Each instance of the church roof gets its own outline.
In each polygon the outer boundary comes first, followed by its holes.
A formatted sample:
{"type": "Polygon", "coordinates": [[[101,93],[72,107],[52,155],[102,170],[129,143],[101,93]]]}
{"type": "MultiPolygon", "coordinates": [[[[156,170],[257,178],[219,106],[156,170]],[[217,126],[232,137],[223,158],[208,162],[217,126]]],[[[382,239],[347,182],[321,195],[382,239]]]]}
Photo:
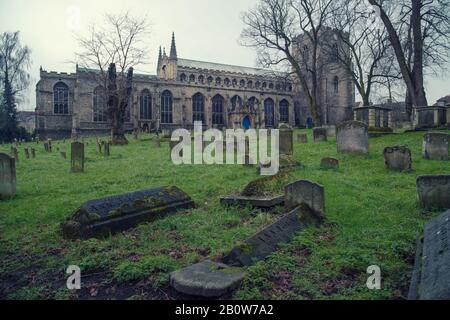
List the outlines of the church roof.
{"type": "Polygon", "coordinates": [[[233,73],[237,73],[244,74],[261,76],[270,77],[287,77],[287,73],[277,72],[271,70],[256,68],[240,66],[201,61],[196,60],[184,59],[178,58],[178,66],[188,68],[208,70],[212,70],[233,73]]]}

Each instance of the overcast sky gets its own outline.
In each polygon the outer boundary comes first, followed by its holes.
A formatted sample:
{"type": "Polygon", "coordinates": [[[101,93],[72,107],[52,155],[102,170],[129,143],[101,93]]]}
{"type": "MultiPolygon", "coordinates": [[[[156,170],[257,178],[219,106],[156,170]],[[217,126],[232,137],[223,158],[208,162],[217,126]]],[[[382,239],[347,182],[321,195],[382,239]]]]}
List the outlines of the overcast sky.
{"type": "MultiPolygon", "coordinates": [[[[148,65],[136,72],[154,74],[159,45],[165,46],[168,53],[170,47],[171,33],[175,31],[178,56],[184,58],[247,66],[255,66],[256,55],[252,49],[240,46],[238,42],[243,25],[241,21],[241,13],[254,6],[259,0],[127,0],[42,0],[38,1],[22,0],[7,1],[0,0],[0,32],[20,30],[22,42],[32,48],[32,84],[25,101],[18,108],[22,110],[35,110],[35,85],[39,78],[39,67],[49,71],[75,72],[75,66],[67,61],[74,60],[74,53],[77,49],[74,33],[85,33],[90,23],[101,20],[105,12],[114,13],[129,11],[134,15],[147,15],[152,27],[148,40],[148,46],[151,58],[148,65]]],[[[434,103],[438,98],[450,94],[450,76],[436,78],[429,78],[426,85],[429,103],[434,103]]]]}

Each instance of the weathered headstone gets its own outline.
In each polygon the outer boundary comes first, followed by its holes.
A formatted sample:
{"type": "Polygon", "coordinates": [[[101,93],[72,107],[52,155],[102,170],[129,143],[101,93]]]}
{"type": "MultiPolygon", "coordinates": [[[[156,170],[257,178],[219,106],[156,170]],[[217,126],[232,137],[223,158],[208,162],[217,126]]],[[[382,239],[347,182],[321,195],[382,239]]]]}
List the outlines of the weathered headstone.
{"type": "Polygon", "coordinates": [[[313,130],[313,134],[314,142],[328,141],[327,140],[327,130],[324,128],[314,128],[313,130]]]}
{"type": "Polygon", "coordinates": [[[79,142],[72,142],[71,145],[71,171],[74,172],[83,172],[84,170],[84,163],[85,159],[84,148],[84,144],[79,142]]]}
{"type": "Polygon", "coordinates": [[[438,217],[430,221],[425,227],[423,236],[418,242],[414,269],[411,282],[408,298],[410,300],[450,300],[450,236],[450,209],[438,217]]]}
{"type": "Polygon", "coordinates": [[[86,238],[98,236],[104,236],[131,228],[142,222],[153,221],[159,218],[164,217],[181,209],[193,208],[195,204],[187,194],[177,187],[165,187],[163,188],[150,189],[89,201],[84,204],[65,222],[61,226],[64,237],[69,238],[86,238]]]}
{"type": "Polygon", "coordinates": [[[48,141],[48,152],[52,152],[52,140],[50,139],[46,140],[48,141]]]}
{"type": "Polygon", "coordinates": [[[368,128],[366,124],[358,121],[349,121],[338,125],[336,130],[337,134],[336,136],[337,140],[337,151],[340,153],[344,153],[367,154],[369,151],[368,128]]]}
{"type": "Polygon", "coordinates": [[[48,142],[45,142],[44,145],[44,150],[47,152],[49,152],[49,146],[48,142]]]}
{"type": "Polygon", "coordinates": [[[159,137],[159,136],[154,139],[154,143],[157,148],[160,148],[161,146],[161,141],[159,137]]]}
{"type": "Polygon", "coordinates": [[[315,213],[318,217],[325,218],[325,195],[323,186],[313,182],[306,180],[300,180],[285,186],[285,205],[286,211],[290,210],[302,204],[308,205],[315,213]]]}
{"type": "Polygon", "coordinates": [[[336,126],[334,125],[324,125],[323,128],[325,128],[327,132],[327,137],[335,137],[336,135],[336,126]]]}
{"type": "Polygon", "coordinates": [[[300,143],[307,143],[308,141],[308,139],[307,134],[298,134],[297,137],[297,141],[300,143]]]}
{"type": "Polygon", "coordinates": [[[19,162],[19,156],[18,151],[16,147],[15,146],[12,150],[12,155],[15,159],[16,163],[19,162]]]}
{"type": "Polygon", "coordinates": [[[13,198],[16,193],[16,175],[15,162],[15,158],[9,156],[9,155],[0,152],[0,200],[4,200],[13,198]]]}
{"type": "Polygon", "coordinates": [[[420,205],[425,208],[442,208],[446,209],[450,208],[450,174],[444,174],[440,175],[424,175],[417,177],[416,182],[420,205]]]}
{"type": "Polygon", "coordinates": [[[284,127],[279,129],[279,154],[282,155],[293,155],[293,130],[288,127],[284,127]]]}
{"type": "Polygon", "coordinates": [[[60,154],[60,155],[62,159],[66,159],[66,152],[61,151],[60,154]]]}
{"type": "Polygon", "coordinates": [[[98,141],[97,144],[98,153],[100,153],[101,155],[102,151],[102,142],[98,141]]]}
{"type": "Polygon", "coordinates": [[[423,144],[423,158],[430,160],[449,160],[449,143],[450,135],[443,133],[437,133],[431,132],[433,133],[428,133],[424,135],[423,144]]]}
{"type": "Polygon", "coordinates": [[[207,260],[187,267],[170,274],[170,285],[176,290],[181,293],[193,296],[198,296],[206,298],[217,298],[235,289],[246,276],[245,272],[241,268],[230,267],[224,264],[207,260]]]}
{"type": "Polygon", "coordinates": [[[104,156],[110,156],[110,143],[111,142],[108,141],[104,142],[103,148],[104,152],[104,156]]]}
{"type": "Polygon", "coordinates": [[[258,261],[262,260],[273,252],[277,250],[280,243],[291,241],[297,232],[311,225],[319,225],[322,219],[305,204],[301,204],[272,224],[268,226],[251,237],[241,244],[233,248],[223,259],[224,263],[231,266],[248,266],[253,264],[258,261]]]}
{"type": "Polygon", "coordinates": [[[31,148],[31,154],[33,159],[35,159],[36,155],[36,151],[35,148],[31,148]]]}
{"type": "Polygon", "coordinates": [[[24,151],[26,159],[29,159],[30,158],[29,149],[28,148],[24,148],[24,151]]]}
{"type": "Polygon", "coordinates": [[[321,161],[320,167],[323,169],[338,169],[339,167],[339,160],[335,158],[327,157],[325,159],[324,157],[321,161]]]}
{"type": "Polygon", "coordinates": [[[383,152],[385,161],[385,165],[387,169],[391,170],[400,171],[410,171],[412,168],[412,164],[411,151],[407,147],[401,146],[396,146],[392,147],[386,147],[383,152]]]}

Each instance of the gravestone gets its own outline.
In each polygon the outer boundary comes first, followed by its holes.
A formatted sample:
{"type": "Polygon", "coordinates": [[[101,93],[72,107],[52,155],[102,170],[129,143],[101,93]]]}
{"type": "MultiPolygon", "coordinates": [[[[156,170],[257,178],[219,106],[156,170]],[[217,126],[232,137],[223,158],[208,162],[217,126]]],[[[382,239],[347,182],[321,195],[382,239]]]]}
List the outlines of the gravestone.
{"type": "Polygon", "coordinates": [[[16,163],[19,162],[19,158],[18,151],[16,147],[15,146],[12,150],[12,155],[15,159],[16,163]]]}
{"type": "Polygon", "coordinates": [[[72,214],[61,226],[64,237],[69,238],[86,238],[100,236],[104,236],[131,228],[142,222],[154,221],[159,218],[164,217],[181,209],[186,209],[193,208],[195,205],[191,198],[183,191],[176,187],[165,187],[161,188],[143,190],[89,201],[85,203],[72,214]]]}
{"type": "Polygon", "coordinates": [[[49,152],[49,146],[48,142],[45,142],[44,144],[44,148],[45,152],[49,152]]]}
{"type": "Polygon", "coordinates": [[[102,151],[102,142],[98,141],[97,144],[98,153],[100,153],[101,155],[102,151]]]}
{"type": "Polygon", "coordinates": [[[424,234],[422,238],[418,240],[415,263],[408,298],[410,300],[450,300],[450,236],[450,209],[443,214],[427,223],[424,229],[424,234]]]}
{"type": "Polygon", "coordinates": [[[230,253],[224,256],[223,261],[226,264],[232,266],[249,266],[263,259],[278,249],[279,245],[282,243],[291,241],[299,231],[311,225],[319,225],[321,221],[317,216],[305,203],[298,206],[290,212],[286,214],[275,222],[261,230],[241,244],[233,248],[230,253]]]}
{"type": "Polygon", "coordinates": [[[104,142],[103,148],[104,152],[104,156],[110,156],[110,142],[108,141],[106,142],[104,142]]]}
{"type": "Polygon", "coordinates": [[[48,152],[52,152],[52,140],[50,139],[48,139],[48,152]]]}
{"type": "Polygon", "coordinates": [[[62,159],[66,159],[66,152],[62,152],[61,150],[60,155],[62,159]]]}
{"type": "Polygon", "coordinates": [[[307,134],[298,134],[297,137],[297,141],[300,143],[307,143],[308,141],[308,139],[307,134]]]}
{"type": "Polygon", "coordinates": [[[423,158],[430,160],[449,160],[449,135],[445,133],[428,133],[424,135],[423,144],[423,158]]]}
{"type": "Polygon", "coordinates": [[[424,175],[417,177],[416,182],[420,205],[424,208],[442,208],[446,209],[450,208],[450,174],[444,174],[440,175],[424,175]]]}
{"type": "Polygon", "coordinates": [[[171,273],[170,276],[170,283],[173,288],[181,293],[193,296],[198,296],[206,298],[217,298],[237,288],[241,281],[245,278],[246,274],[242,269],[230,267],[224,264],[207,260],[187,267],[171,273]]]}
{"type": "Polygon", "coordinates": [[[284,127],[279,129],[279,154],[282,155],[293,155],[293,130],[288,127],[284,127]]]}
{"type": "Polygon", "coordinates": [[[339,167],[339,160],[334,158],[328,157],[324,158],[321,161],[320,167],[323,169],[338,169],[339,167]]]}
{"type": "Polygon", "coordinates": [[[314,142],[328,141],[327,140],[327,130],[324,128],[314,128],[313,130],[313,134],[314,142]]]}
{"type": "Polygon", "coordinates": [[[412,163],[411,152],[407,147],[401,146],[395,146],[393,147],[386,147],[383,152],[384,156],[385,163],[386,169],[397,171],[411,171],[412,167],[412,163]]]}
{"type": "Polygon", "coordinates": [[[35,148],[31,148],[31,154],[33,159],[35,159],[36,155],[36,151],[35,148]]]}
{"type": "Polygon", "coordinates": [[[325,128],[327,132],[327,137],[335,137],[336,135],[336,126],[334,125],[324,125],[323,128],[325,128]]]}
{"type": "Polygon", "coordinates": [[[290,184],[285,187],[285,205],[286,211],[294,208],[302,204],[308,205],[319,218],[325,218],[325,197],[324,190],[323,186],[313,182],[306,180],[300,180],[290,184]]]}
{"type": "Polygon", "coordinates": [[[357,121],[349,121],[341,124],[337,126],[336,132],[337,144],[337,151],[341,153],[368,154],[369,150],[368,129],[367,124],[357,121]]]}
{"type": "Polygon", "coordinates": [[[154,139],[154,143],[157,148],[160,148],[161,146],[161,141],[159,137],[159,136],[154,139]]]}
{"type": "Polygon", "coordinates": [[[16,193],[16,175],[15,162],[15,158],[9,156],[9,155],[0,152],[0,200],[5,200],[10,199],[14,197],[16,193]]]}
{"type": "Polygon", "coordinates": [[[77,172],[83,172],[84,170],[84,163],[85,159],[84,148],[84,144],[79,142],[72,142],[71,145],[71,171],[76,173],[77,172]]]}
{"type": "Polygon", "coordinates": [[[26,159],[29,159],[30,158],[29,149],[28,148],[24,148],[24,151],[26,159]]]}

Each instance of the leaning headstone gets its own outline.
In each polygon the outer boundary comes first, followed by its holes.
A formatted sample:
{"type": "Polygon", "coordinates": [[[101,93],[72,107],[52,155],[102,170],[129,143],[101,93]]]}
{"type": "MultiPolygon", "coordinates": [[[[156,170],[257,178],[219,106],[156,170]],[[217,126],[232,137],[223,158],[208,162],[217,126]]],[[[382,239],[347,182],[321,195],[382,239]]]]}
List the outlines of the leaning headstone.
{"type": "Polygon", "coordinates": [[[450,209],[438,217],[430,221],[425,227],[423,237],[418,240],[415,263],[408,298],[410,300],[450,300],[450,274],[449,270],[450,266],[450,209]]]}
{"type": "Polygon", "coordinates": [[[197,296],[207,298],[217,298],[237,288],[246,275],[242,269],[228,266],[224,264],[207,260],[187,267],[171,273],[170,276],[170,285],[176,290],[181,293],[193,296],[197,296]]]}
{"type": "Polygon", "coordinates": [[[327,140],[327,130],[324,128],[314,128],[313,130],[313,134],[314,142],[328,141],[327,140]]]}
{"type": "Polygon", "coordinates": [[[297,137],[297,141],[300,143],[307,143],[308,141],[308,139],[307,134],[298,134],[297,137]]]}
{"type": "Polygon", "coordinates": [[[446,209],[450,208],[450,174],[443,174],[441,175],[424,175],[417,177],[416,183],[419,200],[421,207],[426,208],[442,208],[446,209]]]}
{"type": "Polygon", "coordinates": [[[28,148],[24,148],[24,151],[26,159],[29,159],[30,158],[29,149],[28,148]]]}
{"type": "Polygon", "coordinates": [[[5,200],[10,199],[14,197],[16,193],[16,175],[15,162],[15,158],[9,156],[9,155],[0,152],[0,200],[5,200]]]}
{"type": "Polygon", "coordinates": [[[286,210],[290,210],[302,204],[308,205],[315,213],[318,217],[325,218],[325,197],[324,190],[323,186],[313,182],[306,180],[300,180],[290,184],[285,187],[285,206],[286,210]]]}
{"type": "Polygon", "coordinates": [[[233,248],[230,253],[224,256],[223,262],[231,266],[249,266],[263,259],[278,249],[279,245],[282,243],[291,241],[296,234],[303,229],[311,225],[318,226],[321,222],[321,217],[317,216],[315,212],[305,204],[301,204],[269,226],[258,232],[241,244],[233,248]]]}
{"type": "Polygon", "coordinates": [[[293,155],[293,130],[287,126],[284,126],[280,128],[279,133],[279,154],[282,155],[293,155]]]}
{"type": "Polygon", "coordinates": [[[450,135],[443,133],[428,133],[424,135],[423,144],[423,158],[430,160],[449,160],[449,145],[450,135]]]}
{"type": "Polygon", "coordinates": [[[368,154],[369,150],[368,129],[367,124],[357,121],[349,121],[341,124],[337,126],[336,132],[337,144],[337,151],[340,153],[368,154]]]}
{"type": "Polygon", "coordinates": [[[397,171],[411,171],[412,167],[412,163],[411,152],[407,147],[401,146],[395,146],[393,147],[386,147],[383,152],[384,156],[385,163],[386,169],[397,171]]]}
{"type": "Polygon", "coordinates": [[[84,150],[84,144],[79,142],[72,142],[71,147],[71,171],[74,172],[83,172],[84,170],[84,163],[85,159],[84,150]]]}
{"type": "Polygon", "coordinates": [[[324,157],[321,161],[320,167],[323,169],[338,169],[339,167],[339,160],[335,158],[327,157],[325,159],[324,157]]]}
{"type": "Polygon", "coordinates": [[[163,188],[149,189],[120,195],[107,197],[86,202],[71,215],[70,218],[61,225],[63,235],[67,238],[87,238],[99,236],[104,236],[131,228],[142,222],[152,221],[176,212],[177,210],[193,208],[195,205],[191,198],[183,191],[176,187],[165,187],[163,188]]]}

